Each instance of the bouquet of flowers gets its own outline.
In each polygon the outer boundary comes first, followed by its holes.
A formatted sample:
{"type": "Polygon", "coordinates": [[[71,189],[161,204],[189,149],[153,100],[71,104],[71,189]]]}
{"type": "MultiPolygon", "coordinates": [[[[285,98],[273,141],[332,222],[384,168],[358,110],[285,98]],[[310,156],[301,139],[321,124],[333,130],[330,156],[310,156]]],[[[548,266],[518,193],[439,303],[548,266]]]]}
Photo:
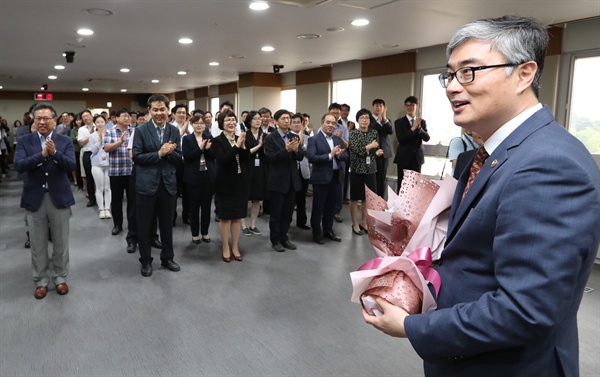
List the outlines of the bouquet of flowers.
{"type": "Polygon", "coordinates": [[[381,198],[367,188],[366,204],[368,209],[368,231],[370,241],[378,258],[371,260],[364,264],[356,271],[351,273],[353,288],[352,301],[362,304],[370,315],[380,315],[380,309],[374,300],[375,296],[383,297],[392,304],[399,306],[411,314],[436,310],[435,299],[427,286],[431,282],[437,295],[441,283],[437,272],[430,267],[432,262],[440,258],[445,241],[451,204],[457,181],[448,175],[443,181],[433,181],[414,171],[405,170],[401,187],[398,196],[388,187],[388,202],[381,198]]]}

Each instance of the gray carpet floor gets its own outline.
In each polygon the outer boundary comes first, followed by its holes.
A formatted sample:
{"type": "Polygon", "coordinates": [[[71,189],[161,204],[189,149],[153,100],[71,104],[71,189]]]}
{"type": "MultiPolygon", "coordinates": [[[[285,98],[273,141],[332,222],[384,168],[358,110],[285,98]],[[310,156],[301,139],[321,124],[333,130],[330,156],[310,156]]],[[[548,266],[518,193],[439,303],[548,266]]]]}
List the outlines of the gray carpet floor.
{"type": "MultiPolygon", "coordinates": [[[[70,225],[70,272],[67,280],[72,291],[66,296],[58,296],[53,287],[44,300],[34,300],[29,250],[23,248],[25,238],[24,210],[18,206],[22,184],[13,171],[0,184],[0,376],[422,376],[422,363],[407,340],[388,337],[363,323],[360,305],[350,303],[351,287],[349,273],[374,256],[367,237],[351,235],[348,205],[343,210],[344,223],[333,225],[342,243],[328,242],[322,246],[314,243],[310,232],[292,227],[290,237],[299,250],[277,253],[271,250],[268,235],[268,216],[260,216],[257,226],[264,232],[261,236],[241,237],[240,246],[245,261],[222,262],[217,223],[213,221],[210,228],[211,244],[193,245],[188,227],[183,225],[180,216],[174,230],[175,258],[182,270],[176,273],[160,268],[159,250],[153,248],[154,274],[149,278],[141,277],[138,254],[126,254],[125,233],[111,237],[112,220],[100,220],[95,209],[86,207],[85,194],[75,192],[76,200],[70,225]]],[[[581,376],[600,376],[600,266],[596,265],[588,286],[595,290],[585,294],[579,314],[581,367],[581,376]]]]}

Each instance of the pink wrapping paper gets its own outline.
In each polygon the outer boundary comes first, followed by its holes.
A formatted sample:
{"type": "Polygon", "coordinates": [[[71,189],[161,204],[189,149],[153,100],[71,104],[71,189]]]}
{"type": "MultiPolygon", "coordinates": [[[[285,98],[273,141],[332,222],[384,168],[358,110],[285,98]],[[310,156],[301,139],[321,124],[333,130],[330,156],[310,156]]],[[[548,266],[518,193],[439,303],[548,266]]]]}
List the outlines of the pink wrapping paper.
{"type": "Polygon", "coordinates": [[[388,187],[388,202],[366,188],[366,203],[369,215],[367,220],[370,241],[378,258],[368,261],[356,271],[350,274],[353,286],[352,301],[361,304],[370,315],[381,315],[381,309],[375,301],[376,296],[382,297],[391,303],[404,309],[410,314],[433,311],[436,307],[435,299],[428,287],[428,283],[432,283],[437,293],[441,284],[438,273],[429,267],[432,261],[440,258],[446,238],[450,209],[457,181],[448,175],[443,181],[433,181],[414,171],[405,170],[401,188],[398,195],[388,187]]]}

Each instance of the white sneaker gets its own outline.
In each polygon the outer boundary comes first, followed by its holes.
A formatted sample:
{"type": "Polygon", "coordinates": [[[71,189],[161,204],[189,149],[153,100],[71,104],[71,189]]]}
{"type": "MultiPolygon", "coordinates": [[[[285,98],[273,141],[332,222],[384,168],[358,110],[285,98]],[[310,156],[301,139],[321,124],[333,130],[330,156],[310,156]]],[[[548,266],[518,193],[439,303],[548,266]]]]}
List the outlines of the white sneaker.
{"type": "Polygon", "coordinates": [[[99,212],[99,218],[101,219],[105,219],[106,217],[105,211],[104,209],[100,209],[99,212]]]}
{"type": "Polygon", "coordinates": [[[109,209],[105,209],[105,219],[112,219],[112,217],[111,213],[109,209]]]}

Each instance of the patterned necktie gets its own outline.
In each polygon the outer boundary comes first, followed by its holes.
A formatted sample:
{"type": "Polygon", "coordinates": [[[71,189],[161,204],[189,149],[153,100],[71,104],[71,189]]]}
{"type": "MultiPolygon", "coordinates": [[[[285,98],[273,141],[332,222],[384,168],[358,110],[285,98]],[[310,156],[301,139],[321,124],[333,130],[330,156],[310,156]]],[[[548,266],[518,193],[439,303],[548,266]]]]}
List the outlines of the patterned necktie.
{"type": "Polygon", "coordinates": [[[165,130],[159,127],[155,128],[157,129],[157,133],[159,138],[160,145],[164,144],[163,143],[163,130],[165,130]]]}
{"type": "Polygon", "coordinates": [[[484,164],[489,155],[482,145],[478,150],[471,166],[468,181],[462,196],[461,201],[464,199],[468,191],[484,164]]]}

